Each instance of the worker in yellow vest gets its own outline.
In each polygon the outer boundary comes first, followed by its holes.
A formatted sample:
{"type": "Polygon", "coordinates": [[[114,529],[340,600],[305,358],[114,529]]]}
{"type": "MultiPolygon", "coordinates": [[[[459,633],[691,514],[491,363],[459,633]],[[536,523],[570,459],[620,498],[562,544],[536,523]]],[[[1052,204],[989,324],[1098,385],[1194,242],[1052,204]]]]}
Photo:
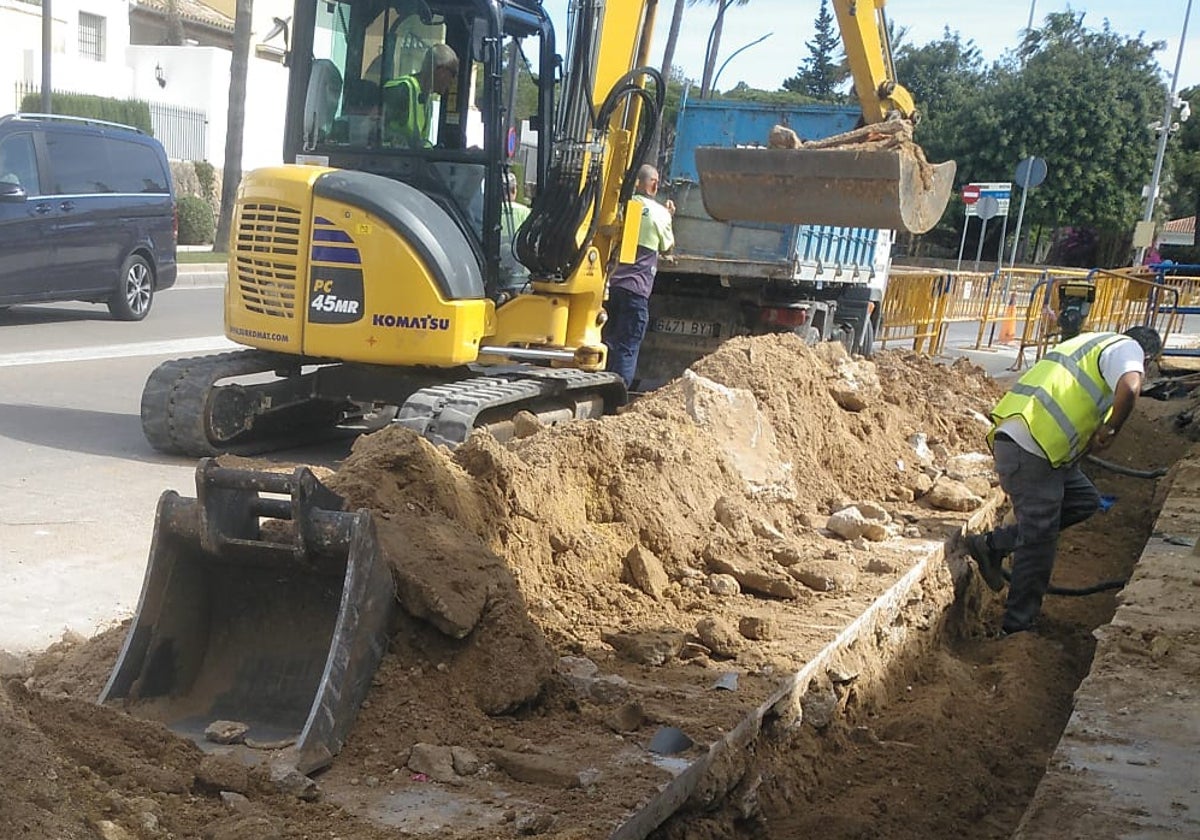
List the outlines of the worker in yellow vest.
{"type": "Polygon", "coordinates": [[[1011,501],[1016,523],[967,537],[967,547],[988,587],[997,592],[1004,586],[1003,557],[1013,554],[1013,564],[1002,626],[1002,634],[1031,630],[1050,582],[1060,530],[1093,516],[1101,500],[1095,487],[1079,468],[1079,461],[1089,452],[1107,447],[1128,419],[1139,395],[1146,364],[1161,352],[1161,336],[1151,327],[1133,327],[1123,333],[1083,333],[1054,347],[1017,382],[991,411],[992,428],[988,436],[1000,482],[1011,501]]]}
{"type": "Polygon", "coordinates": [[[434,45],[425,53],[420,72],[386,81],[383,86],[383,145],[413,148],[431,147],[430,131],[433,109],[431,97],[435,94],[444,100],[453,87],[459,70],[459,58],[450,46],[440,43],[434,45]]]}

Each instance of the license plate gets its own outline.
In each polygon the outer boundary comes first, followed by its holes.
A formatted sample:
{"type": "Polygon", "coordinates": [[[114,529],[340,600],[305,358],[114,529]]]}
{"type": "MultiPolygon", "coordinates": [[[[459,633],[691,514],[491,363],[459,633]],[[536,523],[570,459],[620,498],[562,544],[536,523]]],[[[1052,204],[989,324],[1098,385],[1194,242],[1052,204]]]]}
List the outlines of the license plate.
{"type": "Polygon", "coordinates": [[[719,338],[721,333],[721,324],[717,322],[700,321],[688,319],[660,318],[652,320],[650,329],[655,332],[689,336],[719,338]]]}

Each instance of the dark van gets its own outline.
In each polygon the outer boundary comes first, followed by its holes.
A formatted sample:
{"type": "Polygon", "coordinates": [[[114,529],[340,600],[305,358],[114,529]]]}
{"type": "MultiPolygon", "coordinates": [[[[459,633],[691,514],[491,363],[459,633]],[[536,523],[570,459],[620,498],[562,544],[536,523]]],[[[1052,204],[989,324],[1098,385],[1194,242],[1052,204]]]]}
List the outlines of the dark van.
{"type": "Polygon", "coordinates": [[[140,321],[150,310],[154,294],[173,285],[177,275],[176,252],[177,217],[169,166],[161,143],[137,129],[109,122],[55,115],[19,114],[0,117],[0,308],[13,304],[69,300],[106,303],[114,319],[140,321]]]}

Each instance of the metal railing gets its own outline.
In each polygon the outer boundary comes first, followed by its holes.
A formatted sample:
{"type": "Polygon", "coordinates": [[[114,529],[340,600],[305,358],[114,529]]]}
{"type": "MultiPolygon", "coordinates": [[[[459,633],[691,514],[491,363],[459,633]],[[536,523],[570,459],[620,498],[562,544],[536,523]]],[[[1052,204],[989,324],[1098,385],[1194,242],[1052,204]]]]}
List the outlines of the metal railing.
{"type": "MultiPolygon", "coordinates": [[[[158,102],[148,102],[152,133],[162,144],[169,160],[207,160],[207,113],[201,109],[158,102]]],[[[14,86],[14,111],[19,111],[25,96],[40,94],[40,85],[26,81],[17,81],[14,86]]],[[[62,95],[84,95],[79,92],[55,89],[55,93],[62,95]]]]}
{"type": "Polygon", "coordinates": [[[162,143],[169,159],[195,161],[203,161],[208,159],[207,146],[207,116],[204,110],[155,102],[149,102],[150,114],[154,136],[162,143]]]}

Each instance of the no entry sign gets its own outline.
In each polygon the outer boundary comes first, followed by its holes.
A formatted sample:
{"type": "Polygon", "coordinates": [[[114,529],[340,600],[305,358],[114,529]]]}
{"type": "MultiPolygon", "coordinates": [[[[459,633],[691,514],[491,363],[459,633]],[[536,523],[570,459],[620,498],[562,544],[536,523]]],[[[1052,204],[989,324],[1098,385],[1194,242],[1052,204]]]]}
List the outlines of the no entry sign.
{"type": "Polygon", "coordinates": [[[996,199],[998,205],[992,215],[1007,216],[1011,196],[1012,186],[1011,182],[975,182],[964,185],[961,191],[961,195],[965,205],[965,215],[970,216],[981,216],[979,203],[982,198],[989,196],[996,199]]]}

